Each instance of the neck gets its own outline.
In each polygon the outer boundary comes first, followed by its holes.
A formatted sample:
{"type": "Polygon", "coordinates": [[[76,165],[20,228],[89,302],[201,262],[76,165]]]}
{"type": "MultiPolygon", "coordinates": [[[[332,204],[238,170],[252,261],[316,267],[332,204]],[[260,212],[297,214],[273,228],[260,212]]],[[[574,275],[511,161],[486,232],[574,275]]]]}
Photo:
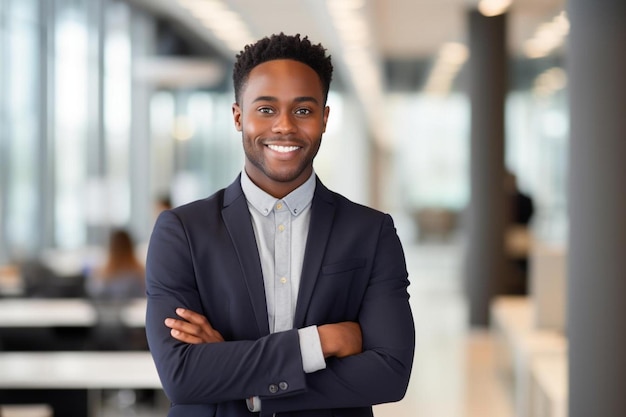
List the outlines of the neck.
{"type": "Polygon", "coordinates": [[[251,169],[247,164],[245,167],[245,172],[253,183],[258,187],[270,195],[278,199],[282,199],[307,181],[310,177],[312,173],[312,167],[310,167],[304,171],[296,178],[290,181],[283,182],[274,180],[263,174],[261,175],[254,175],[260,172],[253,167],[251,169]]]}

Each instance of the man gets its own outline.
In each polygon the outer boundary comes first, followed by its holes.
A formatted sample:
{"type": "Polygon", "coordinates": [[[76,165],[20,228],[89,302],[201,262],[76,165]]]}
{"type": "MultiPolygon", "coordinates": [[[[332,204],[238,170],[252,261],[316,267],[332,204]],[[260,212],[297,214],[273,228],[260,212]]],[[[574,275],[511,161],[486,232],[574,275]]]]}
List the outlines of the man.
{"type": "Polygon", "coordinates": [[[528,270],[529,258],[532,246],[532,236],[530,224],[534,213],[534,203],[532,197],[519,189],[516,175],[509,171],[505,171],[505,178],[506,206],[509,214],[507,218],[507,226],[505,238],[507,256],[511,267],[508,276],[506,276],[503,285],[503,293],[515,295],[528,295],[528,270]]]}
{"type": "Polygon", "coordinates": [[[332,74],[332,62],[321,45],[312,45],[307,38],[279,34],[248,46],[238,55],[233,74],[236,102],[233,106],[234,127],[241,132],[246,159],[243,171],[233,184],[210,197],[162,213],[152,234],[147,265],[148,306],[146,328],[150,347],[165,391],[173,404],[168,416],[247,416],[260,409],[260,416],[372,416],[372,404],[401,400],[407,388],[414,352],[414,329],[407,291],[408,281],[403,251],[390,216],[351,202],[327,189],[315,176],[312,165],[330,114],[326,102],[332,74]]]}

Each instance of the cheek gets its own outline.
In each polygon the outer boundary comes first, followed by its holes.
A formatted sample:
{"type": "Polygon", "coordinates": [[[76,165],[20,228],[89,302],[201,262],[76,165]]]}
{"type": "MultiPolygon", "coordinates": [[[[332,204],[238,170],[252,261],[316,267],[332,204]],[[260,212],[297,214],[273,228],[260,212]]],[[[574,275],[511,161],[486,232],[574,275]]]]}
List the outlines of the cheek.
{"type": "Polygon", "coordinates": [[[245,124],[242,122],[242,130],[246,132],[250,136],[256,136],[268,128],[268,123],[262,119],[257,118],[248,116],[245,120],[245,124]]]}
{"type": "Polygon", "coordinates": [[[306,132],[307,136],[309,136],[311,139],[318,140],[324,132],[325,128],[324,124],[321,124],[317,122],[316,123],[312,123],[302,127],[302,130],[306,132]]]}

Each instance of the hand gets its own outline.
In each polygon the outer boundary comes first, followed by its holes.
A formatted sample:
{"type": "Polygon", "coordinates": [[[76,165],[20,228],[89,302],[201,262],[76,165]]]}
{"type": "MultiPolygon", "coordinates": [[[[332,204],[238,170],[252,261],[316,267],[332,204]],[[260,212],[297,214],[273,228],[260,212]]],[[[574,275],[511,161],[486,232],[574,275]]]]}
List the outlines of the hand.
{"type": "Polygon", "coordinates": [[[357,322],[342,322],[331,324],[317,326],[323,353],[325,358],[333,356],[340,358],[357,354],[362,352],[362,334],[360,326],[357,322]]]}
{"type": "Polygon", "coordinates": [[[185,320],[169,318],[165,319],[165,325],[170,328],[172,337],[180,341],[191,344],[211,343],[224,342],[224,339],[220,333],[212,327],[206,317],[191,310],[180,308],[176,308],[176,314],[185,320]]]}

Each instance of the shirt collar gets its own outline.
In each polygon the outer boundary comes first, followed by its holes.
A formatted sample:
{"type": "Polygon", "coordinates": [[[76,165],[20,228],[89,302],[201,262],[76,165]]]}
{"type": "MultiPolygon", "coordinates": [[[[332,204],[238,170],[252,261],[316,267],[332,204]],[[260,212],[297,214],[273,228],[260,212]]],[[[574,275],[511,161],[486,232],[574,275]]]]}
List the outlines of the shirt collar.
{"type": "MultiPolygon", "coordinates": [[[[262,215],[267,216],[274,208],[278,199],[270,195],[254,184],[247,174],[244,169],[241,176],[241,186],[247,201],[251,205],[262,215]]],[[[282,200],[285,204],[293,216],[299,215],[312,201],[316,183],[316,176],[314,171],[307,181],[287,195],[282,200]]]]}

